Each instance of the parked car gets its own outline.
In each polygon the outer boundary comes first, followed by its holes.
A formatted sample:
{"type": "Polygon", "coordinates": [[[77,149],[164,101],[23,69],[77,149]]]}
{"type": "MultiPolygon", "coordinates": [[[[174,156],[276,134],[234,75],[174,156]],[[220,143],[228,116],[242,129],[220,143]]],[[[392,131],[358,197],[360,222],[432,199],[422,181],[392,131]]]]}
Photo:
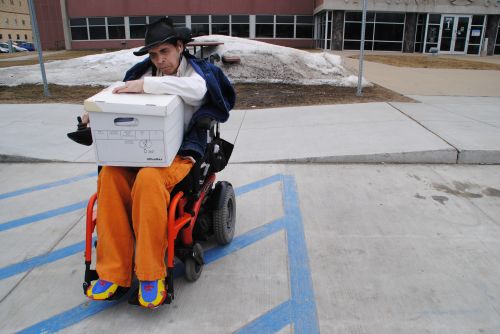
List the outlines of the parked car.
{"type": "Polygon", "coordinates": [[[17,46],[24,48],[28,51],[35,51],[35,48],[33,43],[27,42],[19,42],[18,41],[17,46]]]}
{"type": "MultiPolygon", "coordinates": [[[[24,52],[28,51],[27,49],[19,46],[13,43],[12,44],[12,50],[15,52],[24,52]]],[[[4,42],[0,42],[0,47],[3,48],[7,49],[7,53],[9,50],[9,44],[4,42]]]]}
{"type": "Polygon", "coordinates": [[[9,52],[9,48],[8,43],[2,42],[0,42],[0,46],[2,54],[3,53],[7,53],[9,52]]]}
{"type": "Polygon", "coordinates": [[[0,46],[0,53],[9,53],[9,49],[7,48],[2,47],[4,46],[0,46]]]}

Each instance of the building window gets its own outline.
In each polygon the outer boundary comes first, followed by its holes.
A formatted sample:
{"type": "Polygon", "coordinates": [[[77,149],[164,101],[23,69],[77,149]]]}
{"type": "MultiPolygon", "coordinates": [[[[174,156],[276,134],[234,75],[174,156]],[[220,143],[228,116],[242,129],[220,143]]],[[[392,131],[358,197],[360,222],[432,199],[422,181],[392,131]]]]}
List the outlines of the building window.
{"type": "Polygon", "coordinates": [[[227,15],[211,15],[212,34],[226,35],[230,36],[230,17],[227,15]]]}
{"type": "Polygon", "coordinates": [[[423,52],[424,39],[425,33],[425,27],[427,16],[427,14],[418,14],[417,18],[416,33],[414,51],[417,52],[423,52]]]}
{"type": "Polygon", "coordinates": [[[191,16],[191,25],[192,35],[195,36],[209,35],[210,33],[210,27],[209,16],[207,15],[198,15],[194,16],[195,15],[191,16]]]}
{"type": "Polygon", "coordinates": [[[296,15],[256,15],[256,38],[313,38],[314,27],[313,16],[296,15]]]}
{"type": "Polygon", "coordinates": [[[108,37],[110,39],[125,39],[125,32],[124,17],[107,17],[108,37]]]}
{"type": "Polygon", "coordinates": [[[147,20],[145,16],[141,16],[143,17],[129,17],[130,38],[133,39],[142,39],[145,37],[146,25],[147,24],[146,20],[147,20]]]}
{"type": "Polygon", "coordinates": [[[149,19],[148,23],[152,23],[157,21],[161,19],[167,17],[165,16],[149,16],[148,19],[149,19]]]}
{"type": "Polygon", "coordinates": [[[281,16],[276,16],[276,20],[275,37],[278,38],[293,38],[294,36],[294,16],[283,16],[279,15],[281,16]]]}
{"type": "Polygon", "coordinates": [[[249,15],[231,15],[231,36],[238,37],[248,38],[250,29],[249,22],[249,15]]]}
{"type": "Polygon", "coordinates": [[[331,11],[327,11],[319,14],[315,18],[317,30],[315,38],[315,47],[323,49],[330,49],[331,45],[331,38],[332,36],[331,31],[333,12],[331,11]]]}
{"type": "Polygon", "coordinates": [[[89,39],[92,40],[98,40],[107,39],[106,26],[106,21],[104,17],[97,17],[93,18],[88,18],[89,35],[89,39]]]}
{"type": "Polygon", "coordinates": [[[20,40],[20,35],[18,34],[16,35],[17,39],[15,40],[20,40]]]}
{"type": "Polygon", "coordinates": [[[440,28],[441,16],[440,14],[429,14],[428,16],[428,20],[425,43],[425,48],[424,52],[427,53],[429,52],[430,48],[439,46],[438,45],[439,35],[440,28]]]}
{"type": "Polygon", "coordinates": [[[175,27],[185,27],[186,25],[186,17],[184,16],[168,16],[173,22],[175,27]]]}
{"type": "Polygon", "coordinates": [[[9,40],[12,39],[11,34],[8,34],[8,38],[9,40]]]}
{"type": "MultiPolygon", "coordinates": [[[[405,17],[405,13],[399,13],[367,12],[365,32],[365,49],[370,50],[398,51],[402,51],[405,17]]],[[[344,49],[360,49],[362,19],[361,12],[346,12],[344,23],[344,49]]]]}
{"type": "Polygon", "coordinates": [[[87,18],[71,18],[70,21],[72,40],[88,40],[87,18]]]}
{"type": "MultiPolygon", "coordinates": [[[[344,49],[349,49],[360,50],[360,44],[362,24],[362,12],[345,12],[344,33],[344,49]]],[[[365,49],[369,50],[373,50],[373,37],[375,21],[375,12],[368,12],[366,16],[365,37],[365,49]]]]}
{"type": "Polygon", "coordinates": [[[500,23],[499,21],[499,25],[497,29],[496,41],[495,42],[494,54],[500,54],[500,23]]]}
{"type": "Polygon", "coordinates": [[[3,34],[0,34],[0,40],[3,39],[3,34]]]}
{"type": "Polygon", "coordinates": [[[256,18],[256,38],[273,38],[274,36],[274,15],[257,15],[256,18]]]}
{"type": "Polygon", "coordinates": [[[480,53],[482,37],[483,36],[485,16],[481,15],[473,15],[470,30],[468,45],[467,50],[467,54],[472,54],[479,55],[480,53]]]}
{"type": "Polygon", "coordinates": [[[29,40],[28,39],[28,37],[26,33],[24,36],[25,41],[29,40]]]}
{"type": "Polygon", "coordinates": [[[295,38],[305,38],[309,39],[313,38],[314,29],[313,20],[313,16],[296,16],[296,29],[295,38]]]}
{"type": "Polygon", "coordinates": [[[25,26],[26,24],[24,18],[22,21],[22,25],[25,26]]]}

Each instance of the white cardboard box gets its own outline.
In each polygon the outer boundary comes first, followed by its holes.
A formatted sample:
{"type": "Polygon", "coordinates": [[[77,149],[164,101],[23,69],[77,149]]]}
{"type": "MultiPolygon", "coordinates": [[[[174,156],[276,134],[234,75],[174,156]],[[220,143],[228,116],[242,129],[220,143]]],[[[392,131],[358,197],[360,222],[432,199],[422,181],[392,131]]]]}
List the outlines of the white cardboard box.
{"type": "Polygon", "coordinates": [[[142,167],[147,166],[156,167],[169,166],[175,157],[183,140],[184,120],[184,103],[178,96],[172,95],[132,94],[134,93],[113,94],[111,89],[124,84],[121,82],[117,82],[103,91],[84,101],[84,108],[89,113],[91,130],[93,139],[96,162],[100,165],[142,167]]]}

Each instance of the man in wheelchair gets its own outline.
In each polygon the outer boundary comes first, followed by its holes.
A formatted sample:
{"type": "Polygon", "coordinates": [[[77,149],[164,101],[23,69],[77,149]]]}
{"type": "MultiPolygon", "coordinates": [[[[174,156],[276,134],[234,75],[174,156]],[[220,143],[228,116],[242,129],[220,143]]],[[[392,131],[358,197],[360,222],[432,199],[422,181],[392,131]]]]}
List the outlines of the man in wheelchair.
{"type": "MultiPolygon", "coordinates": [[[[175,28],[169,19],[163,18],[147,26],[144,47],[133,53],[138,56],[149,54],[148,58],[134,66],[126,73],[123,86],[113,89],[115,94],[130,93],[171,94],[179,96],[185,103],[184,125],[186,135],[179,151],[171,165],[167,167],[149,167],[137,168],[104,166],[99,173],[97,192],[98,203],[97,212],[97,229],[98,239],[96,269],[99,278],[86,287],[86,295],[93,300],[105,300],[113,298],[120,290],[132,286],[132,268],[139,281],[137,301],[139,305],[149,308],[154,308],[164,303],[167,296],[168,286],[166,282],[167,271],[165,257],[168,244],[167,231],[170,198],[175,186],[189,174],[196,163],[195,184],[199,187],[200,169],[205,177],[208,171],[201,170],[201,165],[207,157],[206,150],[208,144],[211,150],[221,148],[210,145],[214,132],[214,125],[227,120],[235,102],[235,93],[229,81],[220,69],[204,60],[195,58],[184,47],[191,39],[189,28],[175,28]]],[[[84,115],[84,123],[88,123],[88,116],[84,115]]],[[[168,275],[173,274],[169,268],[168,275]]],[[[168,282],[173,282],[170,276],[168,282]]]]}

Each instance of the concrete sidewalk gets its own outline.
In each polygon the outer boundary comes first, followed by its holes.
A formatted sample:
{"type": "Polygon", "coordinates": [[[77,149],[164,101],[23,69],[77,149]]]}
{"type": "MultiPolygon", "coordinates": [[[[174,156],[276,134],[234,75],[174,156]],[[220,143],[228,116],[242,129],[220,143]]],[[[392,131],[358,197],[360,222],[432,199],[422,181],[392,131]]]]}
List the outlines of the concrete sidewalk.
{"type": "MultiPolygon", "coordinates": [[[[233,110],[228,122],[222,125],[222,137],[236,144],[231,163],[282,162],[378,163],[500,163],[500,98],[434,97],[411,96],[422,103],[375,103],[340,105],[325,105],[254,110],[233,110]]],[[[66,133],[75,130],[76,118],[83,110],[82,105],[52,104],[33,105],[0,105],[2,140],[0,144],[0,156],[3,161],[29,161],[38,160],[77,162],[94,162],[93,148],[79,145],[67,139],[66,133]]]]}
{"type": "MultiPolygon", "coordinates": [[[[472,70],[450,69],[417,68],[399,67],[373,62],[365,61],[363,75],[367,80],[404,95],[452,96],[476,96],[481,97],[485,96],[496,97],[500,97],[500,71],[492,70],[472,70]]],[[[359,60],[346,57],[343,59],[344,65],[355,73],[358,72],[359,60]]],[[[496,59],[491,61],[496,63],[496,59]]]]}

